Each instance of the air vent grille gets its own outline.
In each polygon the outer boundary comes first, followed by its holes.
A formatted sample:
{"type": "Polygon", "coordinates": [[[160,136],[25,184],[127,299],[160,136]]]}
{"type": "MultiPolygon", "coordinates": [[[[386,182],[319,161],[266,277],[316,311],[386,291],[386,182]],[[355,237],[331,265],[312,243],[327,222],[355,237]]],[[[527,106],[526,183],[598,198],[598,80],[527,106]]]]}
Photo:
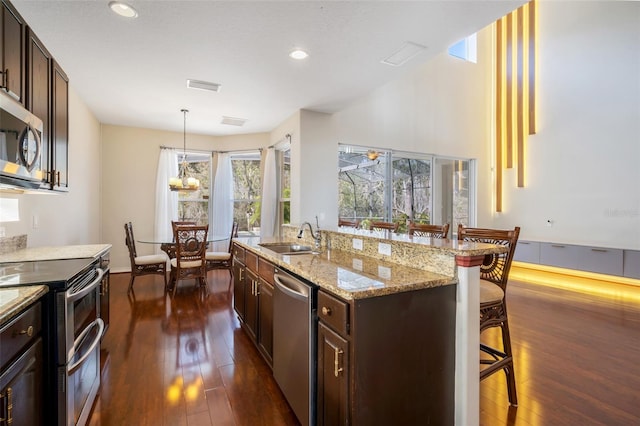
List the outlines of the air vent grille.
{"type": "Polygon", "coordinates": [[[191,79],[187,79],[187,86],[188,88],[218,92],[220,91],[221,85],[219,84],[210,82],[191,79]]]}
{"type": "Polygon", "coordinates": [[[248,119],[240,118],[223,116],[221,121],[221,125],[222,124],[237,126],[243,126],[247,120],[248,119]]]}

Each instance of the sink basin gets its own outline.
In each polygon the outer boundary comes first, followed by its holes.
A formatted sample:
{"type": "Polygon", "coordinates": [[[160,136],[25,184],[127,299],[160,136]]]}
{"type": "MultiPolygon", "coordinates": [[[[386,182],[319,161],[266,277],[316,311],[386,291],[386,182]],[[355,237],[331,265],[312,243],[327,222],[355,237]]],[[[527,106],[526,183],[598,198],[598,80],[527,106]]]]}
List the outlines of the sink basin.
{"type": "Polygon", "coordinates": [[[297,244],[287,243],[263,243],[259,245],[267,249],[275,252],[281,254],[289,255],[298,254],[312,254],[314,253],[311,246],[297,244]]]}

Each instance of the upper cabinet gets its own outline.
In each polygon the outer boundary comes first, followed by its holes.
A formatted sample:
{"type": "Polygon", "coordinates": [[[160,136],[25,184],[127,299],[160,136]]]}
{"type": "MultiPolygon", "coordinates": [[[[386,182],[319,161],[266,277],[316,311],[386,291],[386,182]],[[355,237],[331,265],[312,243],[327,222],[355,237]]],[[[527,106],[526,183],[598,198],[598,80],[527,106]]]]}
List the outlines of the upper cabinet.
{"type": "Polygon", "coordinates": [[[66,74],[34,32],[20,16],[8,0],[0,0],[2,4],[0,36],[0,59],[2,67],[2,89],[10,94],[43,122],[43,131],[41,137],[41,166],[43,173],[42,188],[60,191],[67,191],[69,186],[68,174],[68,138],[69,130],[68,104],[69,100],[68,93],[69,80],[66,74]]]}
{"type": "Polygon", "coordinates": [[[41,167],[43,174],[44,183],[47,187],[51,187],[50,143],[51,145],[50,130],[51,100],[51,80],[52,58],[47,50],[30,28],[26,32],[27,45],[26,52],[26,69],[27,93],[25,106],[35,115],[43,121],[43,131],[41,135],[41,156],[42,160],[41,167]]]}
{"type": "Polygon", "coordinates": [[[25,85],[24,68],[24,50],[25,30],[26,26],[24,21],[10,3],[2,1],[2,6],[0,24],[1,25],[0,32],[2,36],[0,42],[0,61],[2,77],[1,88],[10,94],[21,103],[24,104],[24,89],[25,85]]]}
{"type": "Polygon", "coordinates": [[[68,135],[69,131],[68,118],[68,78],[57,62],[53,61],[52,95],[51,136],[52,142],[51,146],[52,150],[51,160],[51,164],[53,175],[52,185],[54,190],[64,191],[68,190],[68,135]]]}

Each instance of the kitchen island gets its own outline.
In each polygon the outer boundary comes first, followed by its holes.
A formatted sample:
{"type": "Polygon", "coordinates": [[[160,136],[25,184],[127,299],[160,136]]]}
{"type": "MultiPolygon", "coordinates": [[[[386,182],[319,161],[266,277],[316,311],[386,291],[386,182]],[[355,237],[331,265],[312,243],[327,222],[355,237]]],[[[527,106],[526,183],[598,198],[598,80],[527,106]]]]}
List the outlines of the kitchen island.
{"type": "Polygon", "coordinates": [[[293,242],[313,245],[313,241],[296,239],[297,229],[285,226],[283,239],[235,238],[234,259],[241,256],[248,272],[244,274],[235,269],[235,300],[242,299],[246,316],[242,321],[268,362],[269,327],[261,323],[263,303],[269,308],[271,287],[269,275],[274,268],[283,268],[318,287],[318,330],[316,346],[317,376],[317,411],[314,418],[318,424],[378,424],[386,422],[397,424],[447,424],[470,425],[479,423],[479,266],[486,255],[505,252],[503,247],[479,243],[411,238],[367,231],[323,231],[323,246],[320,254],[280,254],[269,249],[270,244],[293,242]],[[238,275],[243,278],[250,277],[247,283],[237,279],[238,275]]]}

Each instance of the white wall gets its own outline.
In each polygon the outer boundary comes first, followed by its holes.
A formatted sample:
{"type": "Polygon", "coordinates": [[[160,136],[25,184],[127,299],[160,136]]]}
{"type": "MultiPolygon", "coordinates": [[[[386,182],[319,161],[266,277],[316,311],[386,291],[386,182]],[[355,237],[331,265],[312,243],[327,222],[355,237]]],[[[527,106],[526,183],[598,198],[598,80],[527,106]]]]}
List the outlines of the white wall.
{"type": "Polygon", "coordinates": [[[39,195],[28,194],[16,195],[0,194],[4,198],[15,198],[19,199],[20,222],[3,223],[7,236],[26,234],[28,247],[101,243],[101,197],[100,124],[71,86],[69,92],[69,177],[70,189],[68,193],[52,193],[48,195],[39,195]],[[33,217],[37,217],[38,227],[34,229],[32,223],[33,217]]]}
{"type": "Polygon", "coordinates": [[[538,134],[528,139],[526,188],[516,188],[514,169],[505,171],[504,213],[493,213],[493,183],[491,149],[491,27],[479,33],[479,57],[477,65],[461,62],[443,54],[397,81],[389,83],[334,116],[333,120],[338,142],[477,159],[478,225],[501,228],[521,226],[521,239],[526,239],[640,249],[640,50],[640,2],[539,2],[538,134]],[[547,218],[553,221],[553,227],[546,227],[547,218]]]}
{"type": "Polygon", "coordinates": [[[640,2],[539,2],[539,82],[538,133],[529,139],[527,154],[526,187],[518,189],[512,179],[505,184],[505,213],[494,217],[489,224],[498,226],[518,223],[522,228],[521,238],[548,241],[640,249],[640,88],[640,2]],[[553,227],[545,226],[548,219],[553,221],[553,227]]]}

